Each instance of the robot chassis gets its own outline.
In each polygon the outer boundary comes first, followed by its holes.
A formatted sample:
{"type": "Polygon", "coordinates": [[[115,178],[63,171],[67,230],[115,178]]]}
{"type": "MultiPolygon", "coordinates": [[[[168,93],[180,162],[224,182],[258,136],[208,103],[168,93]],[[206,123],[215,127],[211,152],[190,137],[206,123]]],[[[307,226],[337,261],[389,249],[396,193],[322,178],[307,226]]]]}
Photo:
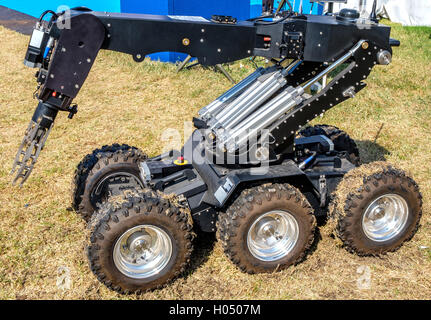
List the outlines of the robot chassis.
{"type": "MultiPolygon", "coordinates": [[[[200,110],[198,117],[193,119],[196,129],[182,149],[148,159],[138,148],[118,144],[97,149],[80,163],[75,173],[74,208],[92,223],[92,231],[88,253],[91,268],[100,281],[118,292],[138,292],[160,287],[182,273],[191,257],[193,229],[208,232],[216,231],[226,254],[244,272],[271,272],[301,261],[313,242],[317,215],[326,213],[328,202],[345,175],[359,165],[359,155],[354,141],[337,128],[327,126],[305,127],[308,122],[338,104],[354,96],[366,86],[364,81],[376,65],[388,65],[391,61],[393,46],[399,46],[399,42],[390,38],[390,27],[379,24],[375,19],[360,18],[358,12],[346,9],[334,16],[297,15],[291,11],[277,12],[271,20],[259,18],[239,22],[232,17],[214,16],[211,21],[198,17],[162,16],[95,12],[80,6],[67,14],[47,11],[41,17],[34,30],[25,59],[26,66],[37,68],[38,104],[14,162],[15,182],[25,183],[31,172],[59,111],[67,111],[71,119],[78,110],[72,102],[80,90],[100,50],[110,50],[131,54],[136,62],[141,62],[150,53],[169,51],[183,52],[195,57],[205,67],[255,56],[264,57],[274,62],[272,66],[258,69],[214,101],[200,110]],[[309,90],[314,83],[329,75],[331,81],[319,91],[309,90]],[[126,203],[114,206],[109,196],[123,194],[126,203]],[[47,13],[53,15],[49,22],[42,20],[47,13]],[[125,197],[124,189],[137,191],[125,197]],[[344,144],[337,140],[333,133],[344,138],[344,144]],[[68,23],[72,28],[61,28],[68,23]]],[[[371,198],[362,196],[360,188],[350,190],[362,201],[351,203],[351,197],[338,199],[362,210],[335,210],[331,217],[337,221],[337,233],[350,251],[365,255],[382,253],[396,249],[416,231],[421,212],[420,192],[413,180],[392,166],[384,166],[364,180],[363,190],[377,177],[396,183],[384,191],[372,189],[371,198]]]]}

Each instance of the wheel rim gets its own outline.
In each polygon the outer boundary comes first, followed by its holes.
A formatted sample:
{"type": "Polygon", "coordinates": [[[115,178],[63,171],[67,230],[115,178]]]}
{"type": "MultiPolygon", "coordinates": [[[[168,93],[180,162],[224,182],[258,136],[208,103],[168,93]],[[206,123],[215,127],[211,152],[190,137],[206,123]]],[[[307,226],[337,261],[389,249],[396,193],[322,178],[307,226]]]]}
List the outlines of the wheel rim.
{"type": "Polygon", "coordinates": [[[149,278],[160,273],[170,261],[172,254],[172,243],[171,239],[166,232],[158,227],[151,225],[141,225],[130,229],[123,233],[117,241],[113,251],[113,258],[115,265],[120,272],[129,277],[137,279],[149,278]]]}
{"type": "Polygon", "coordinates": [[[370,240],[381,242],[390,240],[398,236],[403,230],[407,222],[409,212],[407,203],[405,199],[399,195],[395,194],[386,194],[374,200],[367,208],[363,216],[362,223],[363,231],[370,240]]]}
{"type": "Polygon", "coordinates": [[[106,176],[99,181],[91,193],[92,202],[97,203],[107,199],[107,198],[121,194],[122,190],[134,188],[143,188],[142,181],[133,174],[129,172],[116,172],[106,176]]]}
{"type": "Polygon", "coordinates": [[[299,227],[295,218],[289,213],[285,211],[280,211],[278,210],[269,212],[261,216],[253,223],[248,232],[247,239],[247,245],[250,252],[254,257],[262,261],[273,261],[281,259],[290,253],[297,243],[299,235],[299,227]]]}

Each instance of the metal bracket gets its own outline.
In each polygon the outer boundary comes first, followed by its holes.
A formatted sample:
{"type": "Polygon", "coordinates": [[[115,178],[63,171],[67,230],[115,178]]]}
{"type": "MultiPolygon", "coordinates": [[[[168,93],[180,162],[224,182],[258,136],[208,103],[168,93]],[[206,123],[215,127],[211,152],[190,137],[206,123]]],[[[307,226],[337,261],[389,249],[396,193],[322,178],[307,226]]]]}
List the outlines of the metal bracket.
{"type": "Polygon", "coordinates": [[[78,106],[79,105],[75,104],[71,106],[69,106],[67,111],[69,112],[68,119],[73,119],[74,115],[77,114],[78,110],[78,106]]]}
{"type": "Polygon", "coordinates": [[[325,207],[326,203],[327,193],[327,184],[325,175],[321,175],[319,179],[319,184],[320,202],[320,206],[321,208],[325,207]]]}
{"type": "Polygon", "coordinates": [[[343,96],[346,97],[354,98],[356,93],[355,91],[355,87],[353,86],[350,87],[343,92],[343,96]]]}

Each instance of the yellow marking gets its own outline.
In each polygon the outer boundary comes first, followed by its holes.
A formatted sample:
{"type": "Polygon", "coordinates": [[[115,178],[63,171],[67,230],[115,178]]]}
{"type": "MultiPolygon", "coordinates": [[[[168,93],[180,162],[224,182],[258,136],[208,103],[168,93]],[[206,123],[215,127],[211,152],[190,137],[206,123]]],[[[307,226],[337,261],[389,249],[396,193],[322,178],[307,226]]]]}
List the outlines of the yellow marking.
{"type": "Polygon", "coordinates": [[[180,166],[188,164],[188,161],[187,160],[183,160],[183,162],[180,162],[180,160],[175,160],[174,163],[176,165],[180,165],[180,166]]]}

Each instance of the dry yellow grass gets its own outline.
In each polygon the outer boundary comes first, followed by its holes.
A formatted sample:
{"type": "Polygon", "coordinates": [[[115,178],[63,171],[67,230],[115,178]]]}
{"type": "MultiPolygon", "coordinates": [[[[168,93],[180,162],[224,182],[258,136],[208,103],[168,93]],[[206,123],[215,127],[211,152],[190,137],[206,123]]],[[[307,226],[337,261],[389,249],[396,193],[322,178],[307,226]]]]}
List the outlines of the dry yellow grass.
{"type": "MultiPolygon", "coordinates": [[[[394,63],[388,67],[377,67],[368,80],[369,86],[354,99],[335,108],[314,122],[333,124],[349,132],[359,143],[362,157],[367,161],[380,160],[384,157],[395,165],[409,171],[420,185],[424,198],[424,211],[421,228],[416,236],[398,251],[381,258],[365,258],[349,254],[324,232],[315,249],[305,262],[279,273],[253,276],[239,272],[223,254],[219,244],[214,245],[210,236],[201,240],[194,255],[192,264],[186,275],[165,288],[139,296],[120,296],[101,285],[89,270],[84,252],[85,240],[85,224],[75,213],[67,210],[70,204],[70,183],[75,167],[85,154],[104,144],[122,142],[140,147],[151,156],[161,151],[160,137],[164,129],[169,127],[183,131],[183,121],[190,121],[200,107],[206,104],[229,87],[228,81],[220,74],[199,68],[176,74],[174,66],[148,62],[136,65],[130,57],[110,52],[101,53],[78,99],[80,111],[72,121],[61,114],[31,177],[22,189],[11,186],[9,173],[13,158],[36,104],[31,95],[35,87],[34,71],[24,67],[22,61],[28,38],[0,26],[0,170],[0,298],[9,299],[265,299],[429,299],[431,295],[430,271],[431,267],[431,150],[429,146],[431,138],[431,62],[430,29],[408,29],[395,26],[394,36],[402,41],[403,47],[395,50],[394,63]],[[58,289],[56,283],[59,266],[70,269],[71,289],[63,291],[58,289]],[[357,282],[361,275],[356,272],[360,266],[368,266],[371,273],[370,289],[358,289],[357,282]],[[382,123],[382,129],[377,141],[373,142],[382,123]]],[[[233,75],[237,80],[252,71],[252,65],[244,61],[230,66],[233,75]]]]}

